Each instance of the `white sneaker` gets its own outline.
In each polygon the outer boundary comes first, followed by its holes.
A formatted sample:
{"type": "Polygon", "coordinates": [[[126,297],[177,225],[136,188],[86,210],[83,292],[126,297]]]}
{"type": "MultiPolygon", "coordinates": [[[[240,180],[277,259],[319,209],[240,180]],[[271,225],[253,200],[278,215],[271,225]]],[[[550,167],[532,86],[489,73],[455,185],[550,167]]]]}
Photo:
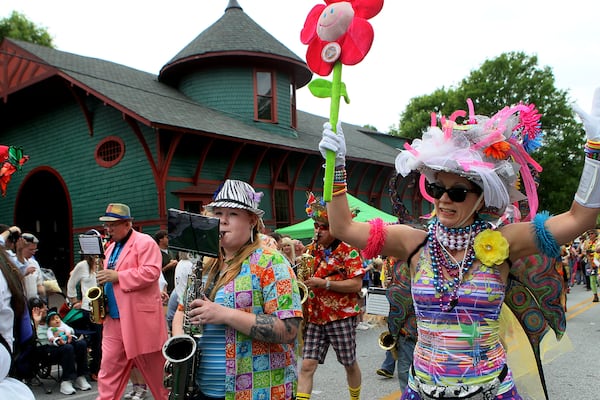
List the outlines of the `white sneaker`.
{"type": "Polygon", "coordinates": [[[132,397],[136,394],[136,390],[134,389],[132,389],[132,390],[124,395],[123,399],[129,400],[127,399],[132,399],[132,397]]]}
{"type": "Polygon", "coordinates": [[[365,322],[360,322],[357,326],[357,328],[355,329],[362,330],[366,330],[370,329],[369,325],[365,322]]]}
{"type": "Polygon", "coordinates": [[[91,386],[86,379],[85,376],[80,376],[76,378],[74,385],[75,388],[84,391],[90,390],[91,388],[91,386]]]}
{"type": "Polygon", "coordinates": [[[72,381],[62,381],[60,385],[60,391],[62,394],[69,395],[74,394],[77,392],[76,391],[71,382],[72,381]]]}
{"type": "Polygon", "coordinates": [[[142,388],[137,388],[134,395],[131,398],[131,400],[144,400],[146,397],[147,390],[142,388]]]}

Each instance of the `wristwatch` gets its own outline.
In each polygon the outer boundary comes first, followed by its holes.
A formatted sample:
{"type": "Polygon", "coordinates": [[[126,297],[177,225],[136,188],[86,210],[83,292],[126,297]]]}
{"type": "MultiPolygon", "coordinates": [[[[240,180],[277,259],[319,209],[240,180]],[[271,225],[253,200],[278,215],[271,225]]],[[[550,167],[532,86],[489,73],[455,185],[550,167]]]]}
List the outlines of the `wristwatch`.
{"type": "Polygon", "coordinates": [[[326,280],[325,290],[326,288],[326,290],[330,290],[331,284],[331,282],[328,277],[324,279],[326,280]]]}

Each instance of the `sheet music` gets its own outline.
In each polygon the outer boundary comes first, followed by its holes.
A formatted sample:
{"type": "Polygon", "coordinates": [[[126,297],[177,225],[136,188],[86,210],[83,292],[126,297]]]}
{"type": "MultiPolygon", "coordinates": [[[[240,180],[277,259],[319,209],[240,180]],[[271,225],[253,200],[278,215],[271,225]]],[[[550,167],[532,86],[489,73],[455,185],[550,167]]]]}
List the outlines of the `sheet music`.
{"type": "Polygon", "coordinates": [[[85,235],[83,234],[79,236],[79,241],[82,254],[87,255],[102,255],[104,254],[101,237],[94,235],[85,235]]]}

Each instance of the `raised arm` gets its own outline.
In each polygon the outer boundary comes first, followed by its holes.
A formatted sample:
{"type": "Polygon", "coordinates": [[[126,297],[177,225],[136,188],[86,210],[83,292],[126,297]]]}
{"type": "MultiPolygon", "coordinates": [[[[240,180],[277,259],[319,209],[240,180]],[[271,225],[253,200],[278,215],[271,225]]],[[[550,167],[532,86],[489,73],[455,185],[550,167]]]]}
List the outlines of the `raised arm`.
{"type": "Polygon", "coordinates": [[[410,252],[416,248],[425,238],[424,232],[403,224],[384,226],[382,221],[360,222],[353,220],[346,194],[346,179],[345,162],[346,146],[341,124],[338,125],[337,134],[332,131],[330,123],[324,123],[323,137],[319,144],[319,149],[324,158],[328,149],[336,154],[332,201],[327,204],[327,212],[332,235],[341,240],[361,249],[373,249],[373,256],[380,254],[406,259],[410,252]]]}
{"type": "MultiPolygon", "coordinates": [[[[576,105],[572,107],[582,120],[586,134],[587,142],[585,146],[585,161],[578,189],[571,207],[569,211],[549,218],[545,222],[545,227],[554,239],[557,245],[566,244],[584,232],[595,227],[597,218],[600,211],[600,88],[596,88],[591,110],[589,114],[576,105]]],[[[528,222],[505,226],[503,232],[511,244],[511,258],[514,259],[534,253],[538,251],[535,231],[528,222]]]]}

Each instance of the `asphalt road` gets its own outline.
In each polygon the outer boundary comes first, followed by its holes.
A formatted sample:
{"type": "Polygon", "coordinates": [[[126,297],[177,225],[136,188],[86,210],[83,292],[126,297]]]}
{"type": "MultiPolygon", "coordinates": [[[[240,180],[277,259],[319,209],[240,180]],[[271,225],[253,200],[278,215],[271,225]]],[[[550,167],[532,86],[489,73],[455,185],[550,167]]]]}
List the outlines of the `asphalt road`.
{"type": "MultiPolygon", "coordinates": [[[[567,328],[567,338],[572,344],[572,350],[551,361],[544,367],[550,400],[579,399],[577,400],[594,400],[598,398],[598,385],[600,378],[600,312],[600,303],[591,303],[591,293],[585,290],[585,286],[574,286],[568,297],[567,328]]],[[[372,329],[357,332],[358,357],[363,377],[362,400],[397,400],[400,395],[396,377],[387,380],[375,374],[384,358],[384,351],[380,349],[377,343],[378,335],[387,328],[380,322],[379,317],[367,316],[373,323],[372,329]]],[[[325,364],[318,368],[315,378],[312,400],[341,400],[349,397],[343,368],[337,363],[334,352],[330,349],[325,364]]],[[[39,387],[32,387],[37,399],[54,399],[85,400],[96,399],[96,384],[92,382],[93,390],[84,392],[79,391],[73,395],[61,395],[57,387],[52,394],[47,394],[39,387]]]]}

